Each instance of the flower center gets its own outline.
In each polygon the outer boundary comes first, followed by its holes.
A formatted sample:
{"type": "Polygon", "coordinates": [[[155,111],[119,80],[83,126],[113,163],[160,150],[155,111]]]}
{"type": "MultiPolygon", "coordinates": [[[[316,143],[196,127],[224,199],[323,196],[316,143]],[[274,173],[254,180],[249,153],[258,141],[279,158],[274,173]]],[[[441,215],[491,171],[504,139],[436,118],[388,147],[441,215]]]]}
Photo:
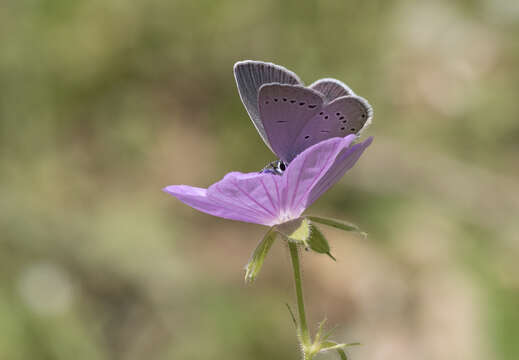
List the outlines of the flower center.
{"type": "Polygon", "coordinates": [[[298,215],[293,213],[285,210],[282,210],[277,219],[275,220],[273,225],[277,225],[282,224],[289,221],[296,219],[300,216],[298,215]]]}

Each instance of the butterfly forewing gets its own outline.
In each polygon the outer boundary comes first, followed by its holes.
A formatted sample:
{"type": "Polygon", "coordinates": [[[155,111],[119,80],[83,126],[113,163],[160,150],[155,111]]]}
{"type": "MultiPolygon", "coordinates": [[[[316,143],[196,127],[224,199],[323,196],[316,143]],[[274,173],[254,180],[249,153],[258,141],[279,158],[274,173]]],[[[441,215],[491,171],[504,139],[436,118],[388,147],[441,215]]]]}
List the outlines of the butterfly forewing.
{"type": "Polygon", "coordinates": [[[295,73],[275,64],[258,61],[241,61],[234,64],[234,73],[240,97],[247,111],[260,135],[266,144],[273,150],[266,133],[260,117],[258,105],[258,95],[260,87],[264,84],[270,83],[291,84],[301,84],[300,80],[295,73]]]}
{"type": "Polygon", "coordinates": [[[260,115],[270,144],[273,151],[282,161],[289,162],[297,155],[295,143],[306,126],[322,109],[323,99],[319,93],[313,90],[296,85],[266,84],[260,88],[258,99],[260,115]]]}

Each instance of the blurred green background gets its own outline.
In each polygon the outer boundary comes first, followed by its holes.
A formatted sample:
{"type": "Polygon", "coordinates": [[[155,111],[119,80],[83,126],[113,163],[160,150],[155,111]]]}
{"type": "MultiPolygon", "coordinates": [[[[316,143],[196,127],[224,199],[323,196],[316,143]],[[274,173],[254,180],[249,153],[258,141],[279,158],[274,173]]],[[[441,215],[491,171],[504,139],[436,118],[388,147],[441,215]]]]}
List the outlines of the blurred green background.
{"type": "Polygon", "coordinates": [[[243,1],[3,0],[0,10],[0,360],[45,359],[299,359],[297,344],[285,302],[294,302],[290,268],[284,244],[276,243],[256,284],[247,287],[243,282],[243,267],[266,229],[260,226],[228,221],[199,213],[160,191],[167,184],[209,185],[231,170],[255,171],[274,159],[257,134],[239,99],[231,66],[242,58],[272,61],[295,71],[307,83],[328,75],[343,80],[374,106],[375,119],[367,134],[376,136],[373,144],[351,172],[311,208],[311,212],[357,222],[370,235],[367,239],[324,228],[338,261],[334,263],[323,255],[305,254],[303,262],[307,305],[312,325],[327,315],[330,326],[338,325],[335,339],[364,343],[349,352],[354,359],[471,359],[519,359],[519,242],[517,229],[519,210],[519,2],[513,0],[401,1],[243,1]]]}

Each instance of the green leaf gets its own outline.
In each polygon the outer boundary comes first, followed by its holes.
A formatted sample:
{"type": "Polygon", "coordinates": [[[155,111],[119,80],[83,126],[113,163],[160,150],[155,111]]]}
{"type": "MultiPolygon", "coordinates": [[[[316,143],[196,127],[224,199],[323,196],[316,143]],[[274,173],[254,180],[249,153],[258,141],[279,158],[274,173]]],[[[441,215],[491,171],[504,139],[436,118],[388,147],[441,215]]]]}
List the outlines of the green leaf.
{"type": "Polygon", "coordinates": [[[294,324],[297,330],[298,327],[297,322],[297,321],[295,317],[294,313],[291,308],[289,304],[287,302],[286,305],[290,314],[294,324]]]}
{"type": "Polygon", "coordinates": [[[275,229],[271,228],[260,242],[254,251],[250,260],[246,267],[245,282],[248,283],[253,283],[260,271],[267,254],[275,240],[277,233],[275,229]]]}
{"type": "Polygon", "coordinates": [[[314,224],[310,222],[309,228],[310,226],[310,235],[306,243],[307,246],[314,251],[319,253],[326,254],[331,257],[335,261],[336,259],[330,254],[330,247],[328,242],[324,236],[314,224]]]}
{"type": "Polygon", "coordinates": [[[361,345],[359,342],[349,343],[346,344],[342,343],[338,343],[334,341],[323,341],[321,344],[321,351],[327,351],[332,350],[341,349],[352,346],[356,346],[361,345]]]}
{"type": "Polygon", "coordinates": [[[317,343],[321,342],[321,337],[323,333],[324,326],[327,320],[325,317],[319,324],[317,332],[315,336],[314,341],[317,343]]]}
{"type": "Polygon", "coordinates": [[[353,224],[340,220],[328,218],[319,217],[315,216],[307,216],[308,219],[314,222],[330,226],[346,231],[350,231],[361,232],[357,226],[353,224]]]}
{"type": "Polygon", "coordinates": [[[321,348],[320,352],[332,351],[333,350],[337,351],[342,360],[346,359],[347,360],[348,359],[346,354],[344,350],[344,348],[351,346],[360,345],[358,342],[354,343],[343,344],[337,343],[333,341],[325,341],[321,343],[321,348]]]}
{"type": "Polygon", "coordinates": [[[331,347],[338,345],[339,344],[333,341],[323,341],[321,344],[321,348],[322,350],[326,350],[331,347]]]}
{"type": "Polygon", "coordinates": [[[322,337],[323,341],[328,339],[333,333],[337,328],[339,326],[334,326],[334,327],[326,332],[322,337]]]}

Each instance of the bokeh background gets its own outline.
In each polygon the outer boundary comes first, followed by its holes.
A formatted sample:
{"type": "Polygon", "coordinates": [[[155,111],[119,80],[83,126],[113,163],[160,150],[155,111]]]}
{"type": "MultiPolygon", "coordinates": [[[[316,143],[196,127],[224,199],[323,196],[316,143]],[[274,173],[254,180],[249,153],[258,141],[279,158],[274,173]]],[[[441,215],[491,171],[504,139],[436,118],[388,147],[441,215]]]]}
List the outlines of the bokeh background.
{"type": "Polygon", "coordinates": [[[240,101],[232,74],[233,63],[244,58],[271,61],[295,70],[306,83],[329,75],[343,80],[375,107],[375,121],[367,133],[376,139],[355,168],[311,208],[311,213],[350,220],[370,234],[367,238],[324,228],[338,262],[316,254],[305,254],[303,262],[307,305],[312,325],[327,316],[338,340],[364,343],[349,351],[353,359],[471,359],[515,360],[519,358],[519,163],[519,1],[507,0],[413,1],[243,1],[3,0],[0,11],[0,360],[50,359],[299,359],[297,344],[285,302],[293,302],[291,272],[285,246],[280,242],[273,247],[256,285],[243,285],[243,267],[266,228],[214,218],[193,210],[159,190],[169,184],[209,185],[231,170],[256,171],[274,158],[256,133],[240,101]]]}

